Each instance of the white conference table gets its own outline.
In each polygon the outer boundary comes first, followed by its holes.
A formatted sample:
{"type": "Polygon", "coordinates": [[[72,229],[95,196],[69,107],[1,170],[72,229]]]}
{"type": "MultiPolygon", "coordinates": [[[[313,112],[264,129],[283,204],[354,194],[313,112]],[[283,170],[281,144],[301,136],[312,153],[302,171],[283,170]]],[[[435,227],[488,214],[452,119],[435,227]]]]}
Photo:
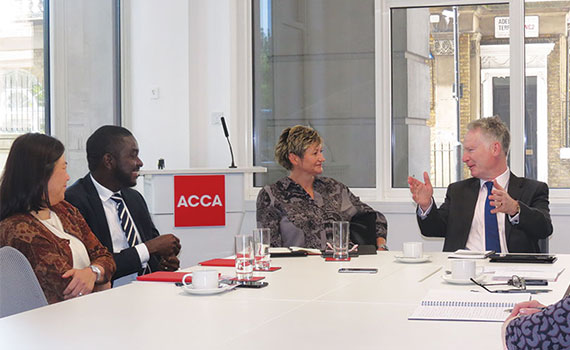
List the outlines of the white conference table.
{"type": "MultiPolygon", "coordinates": [[[[216,349],[394,349],[501,349],[501,322],[411,321],[407,319],[429,289],[471,290],[481,288],[476,286],[449,285],[442,280],[440,271],[423,281],[418,282],[439,267],[448,268],[450,263],[445,253],[426,253],[432,257],[431,262],[419,264],[407,264],[396,262],[393,257],[401,252],[381,252],[377,255],[356,257],[349,262],[326,262],[319,256],[272,259],[272,266],[282,266],[279,271],[255,274],[265,276],[269,286],[261,289],[238,289],[217,295],[199,296],[186,294],[172,283],[154,282],[138,282],[0,319],[0,349],[216,349]],[[378,274],[342,274],[337,272],[338,267],[378,267],[378,274]]],[[[549,304],[561,299],[570,281],[570,271],[565,271],[549,287],[553,292],[536,296],[542,303],[549,304]]],[[[186,270],[215,269],[224,274],[233,274],[233,268],[196,266],[186,270]]],[[[559,255],[555,266],[570,266],[570,255],[559,255]]],[[[488,261],[478,260],[478,265],[488,265],[488,261]]]]}

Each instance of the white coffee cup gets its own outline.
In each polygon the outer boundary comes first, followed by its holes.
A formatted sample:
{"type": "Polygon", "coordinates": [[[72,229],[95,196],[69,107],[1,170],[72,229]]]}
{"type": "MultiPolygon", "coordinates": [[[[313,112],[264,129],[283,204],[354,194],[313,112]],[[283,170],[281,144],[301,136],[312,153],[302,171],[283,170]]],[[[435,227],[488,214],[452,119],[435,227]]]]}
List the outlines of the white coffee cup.
{"type": "Polygon", "coordinates": [[[423,246],[422,242],[407,242],[403,243],[403,256],[406,258],[422,258],[423,256],[423,246]]]}
{"type": "Polygon", "coordinates": [[[197,270],[190,274],[186,274],[183,278],[182,281],[185,286],[190,286],[186,282],[187,276],[192,276],[192,288],[197,289],[211,289],[218,288],[218,272],[215,270],[197,270]]]}
{"type": "Polygon", "coordinates": [[[472,260],[453,260],[451,269],[452,273],[452,279],[461,280],[468,280],[476,276],[476,261],[472,260]]]}

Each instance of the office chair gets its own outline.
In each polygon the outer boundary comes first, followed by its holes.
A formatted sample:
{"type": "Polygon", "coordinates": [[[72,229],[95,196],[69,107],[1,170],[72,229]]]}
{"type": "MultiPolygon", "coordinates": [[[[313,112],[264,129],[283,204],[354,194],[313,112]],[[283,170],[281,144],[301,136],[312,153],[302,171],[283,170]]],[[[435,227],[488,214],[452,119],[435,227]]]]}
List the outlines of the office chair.
{"type": "Polygon", "coordinates": [[[0,317],[3,317],[26,311],[47,305],[47,301],[42,289],[30,264],[24,255],[14,248],[7,246],[0,248],[0,317]]]}
{"type": "Polygon", "coordinates": [[[549,253],[549,242],[548,238],[544,238],[546,239],[539,239],[538,241],[539,253],[549,253]]]}
{"type": "Polygon", "coordinates": [[[363,213],[357,214],[353,216],[350,222],[350,241],[361,246],[366,245],[372,245],[377,249],[376,224],[376,212],[370,212],[368,213],[363,213]]]}

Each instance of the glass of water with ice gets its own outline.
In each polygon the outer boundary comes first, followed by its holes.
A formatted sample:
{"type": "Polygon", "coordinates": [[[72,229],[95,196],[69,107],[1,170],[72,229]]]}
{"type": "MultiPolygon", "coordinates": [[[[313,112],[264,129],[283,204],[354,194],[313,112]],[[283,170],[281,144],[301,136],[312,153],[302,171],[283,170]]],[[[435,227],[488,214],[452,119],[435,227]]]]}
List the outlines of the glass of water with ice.
{"type": "Polygon", "coordinates": [[[254,251],[255,259],[255,268],[259,270],[270,270],[270,256],[269,252],[270,240],[270,228],[258,228],[253,230],[254,245],[255,253],[254,251]]]}
{"type": "Polygon", "coordinates": [[[247,280],[251,279],[253,275],[254,263],[254,243],[252,235],[239,234],[235,236],[235,252],[236,254],[235,263],[237,279],[240,280],[247,280]]]}

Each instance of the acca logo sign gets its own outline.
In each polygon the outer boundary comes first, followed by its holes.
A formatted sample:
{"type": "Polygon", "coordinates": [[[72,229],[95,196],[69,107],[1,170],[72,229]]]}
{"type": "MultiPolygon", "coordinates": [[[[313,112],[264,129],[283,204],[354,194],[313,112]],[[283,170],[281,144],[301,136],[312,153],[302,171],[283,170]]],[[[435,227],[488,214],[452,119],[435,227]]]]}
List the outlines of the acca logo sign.
{"type": "Polygon", "coordinates": [[[193,175],[191,176],[174,176],[174,215],[175,227],[204,226],[225,226],[225,179],[224,175],[193,175]]]}

